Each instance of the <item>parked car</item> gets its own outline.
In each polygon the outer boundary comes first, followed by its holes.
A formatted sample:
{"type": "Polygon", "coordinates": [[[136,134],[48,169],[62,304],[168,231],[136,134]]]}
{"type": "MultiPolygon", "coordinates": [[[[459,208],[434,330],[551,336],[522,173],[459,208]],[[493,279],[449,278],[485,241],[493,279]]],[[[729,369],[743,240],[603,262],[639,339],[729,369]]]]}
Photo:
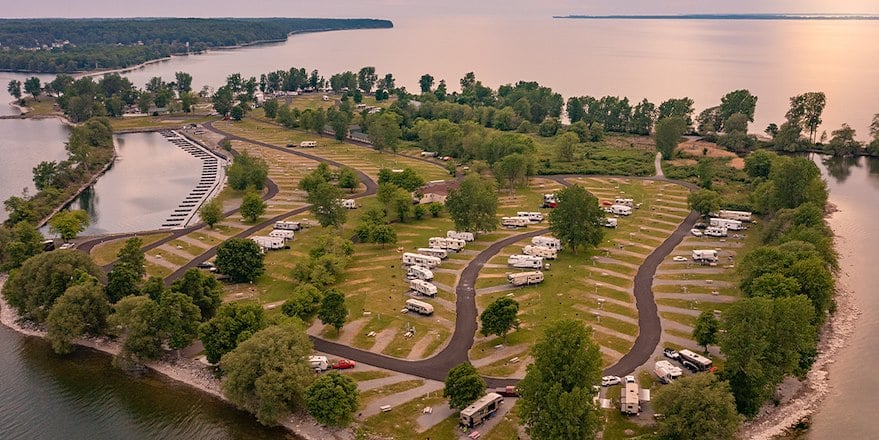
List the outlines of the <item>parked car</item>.
{"type": "Polygon", "coordinates": [[[63,243],[59,248],[61,250],[66,250],[75,248],[76,244],[77,243],[65,242],[67,243],[63,243]]]}
{"type": "Polygon", "coordinates": [[[669,348],[665,348],[663,351],[663,355],[667,358],[678,361],[680,359],[680,355],[679,354],[676,350],[669,348]]]}
{"type": "Polygon", "coordinates": [[[689,260],[686,257],[682,256],[675,256],[674,258],[673,256],[673,261],[678,262],[685,262],[689,260]]]}
{"type": "Polygon", "coordinates": [[[699,229],[693,228],[695,229],[691,229],[690,232],[693,236],[699,237],[703,236],[703,232],[699,229]]]}
{"type": "Polygon", "coordinates": [[[504,397],[517,397],[519,396],[517,388],[514,386],[507,386],[505,387],[494,390],[495,393],[499,394],[504,397]]]}
{"type": "Polygon", "coordinates": [[[616,385],[617,385],[623,382],[622,381],[620,377],[616,376],[603,376],[602,379],[601,385],[604,387],[616,385]]]}
{"type": "Polygon", "coordinates": [[[635,376],[628,375],[630,376],[624,376],[624,382],[627,383],[636,383],[636,379],[635,376]]]}
{"type": "Polygon", "coordinates": [[[354,368],[356,366],[356,362],[351,360],[345,359],[339,359],[331,365],[331,369],[337,369],[341,370],[354,368]]]}

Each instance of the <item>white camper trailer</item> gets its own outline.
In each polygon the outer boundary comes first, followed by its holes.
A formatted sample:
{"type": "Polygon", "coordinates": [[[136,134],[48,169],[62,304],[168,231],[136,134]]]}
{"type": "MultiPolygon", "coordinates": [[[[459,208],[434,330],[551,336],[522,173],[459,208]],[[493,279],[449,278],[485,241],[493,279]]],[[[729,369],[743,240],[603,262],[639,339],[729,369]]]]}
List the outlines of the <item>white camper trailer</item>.
{"type": "Polygon", "coordinates": [[[279,221],[274,224],[274,229],[279,230],[288,230],[297,231],[301,229],[301,222],[283,221],[279,221]]]}
{"type": "Polygon", "coordinates": [[[416,248],[416,252],[423,255],[427,255],[435,257],[442,259],[446,259],[448,256],[448,251],[443,249],[435,248],[416,248]]]}
{"type": "Polygon", "coordinates": [[[613,204],[626,206],[631,207],[635,207],[633,199],[621,198],[616,198],[613,204]]]}
{"type": "Polygon", "coordinates": [[[524,217],[528,218],[531,223],[539,223],[543,221],[544,217],[543,213],[539,212],[517,212],[516,217],[524,217]]]}
{"type": "Polygon", "coordinates": [[[309,362],[312,368],[317,372],[325,371],[329,369],[329,364],[327,356],[309,356],[309,362]]]}
{"type": "Polygon", "coordinates": [[[508,259],[508,265],[517,268],[538,268],[538,269],[543,267],[543,258],[539,257],[532,256],[526,255],[511,255],[508,259]]]}
{"type": "Polygon", "coordinates": [[[609,218],[605,218],[602,224],[606,227],[611,228],[616,228],[618,224],[618,220],[617,218],[607,217],[609,218]]]}
{"type": "Polygon", "coordinates": [[[407,271],[407,276],[413,278],[428,281],[433,280],[434,276],[432,271],[422,266],[415,265],[409,267],[407,271]]]}
{"type": "Polygon", "coordinates": [[[542,206],[544,208],[554,208],[556,207],[558,203],[558,199],[554,193],[552,194],[544,194],[543,197],[544,200],[542,206]]]}
{"type": "Polygon", "coordinates": [[[416,292],[421,295],[425,296],[434,297],[437,295],[437,287],[434,285],[426,281],[418,279],[410,280],[410,289],[416,292]]]}
{"type": "Polygon", "coordinates": [[[452,238],[462,240],[466,242],[471,242],[475,240],[474,233],[468,232],[447,231],[447,238],[452,238]]]}
{"type": "Polygon", "coordinates": [[[721,210],[716,213],[716,217],[725,219],[736,220],[744,222],[752,222],[752,213],[744,211],[721,210]]]}
{"type": "Polygon", "coordinates": [[[428,316],[432,315],[434,310],[431,304],[420,301],[413,299],[408,299],[406,302],[406,309],[422,315],[428,316]]]}
{"type": "Polygon", "coordinates": [[[680,359],[683,365],[692,371],[706,371],[712,368],[712,361],[709,359],[701,355],[686,349],[679,351],[680,359]]]}
{"type": "Polygon", "coordinates": [[[608,212],[612,213],[616,215],[628,216],[632,214],[632,207],[627,206],[623,205],[619,205],[615,204],[608,208],[608,212]]]}
{"type": "Polygon", "coordinates": [[[303,141],[300,143],[300,147],[305,148],[312,148],[317,147],[317,141],[303,141]]]}
{"type": "Polygon", "coordinates": [[[745,229],[741,221],[737,220],[718,218],[710,218],[710,226],[716,227],[725,228],[729,230],[739,231],[745,229]]]}
{"type": "Polygon", "coordinates": [[[277,229],[271,231],[268,235],[270,237],[274,237],[281,238],[285,240],[294,240],[294,231],[291,230],[277,229]]]}
{"type": "Polygon", "coordinates": [[[693,250],[691,256],[693,261],[698,262],[718,262],[718,251],[714,250],[693,250]]]}
{"type": "Polygon", "coordinates": [[[718,237],[727,237],[727,229],[722,227],[713,226],[709,226],[709,227],[705,229],[704,234],[705,236],[718,237]]]}
{"type": "Polygon", "coordinates": [[[338,202],[342,205],[341,206],[347,209],[355,209],[357,208],[356,201],[353,199],[342,199],[338,202]]]}
{"type": "Polygon", "coordinates": [[[486,420],[492,417],[498,410],[504,399],[500,394],[494,393],[488,393],[460,412],[460,417],[459,421],[461,425],[467,428],[473,428],[481,424],[486,420]]]}
{"type": "Polygon", "coordinates": [[[622,413],[629,415],[635,415],[641,412],[640,399],[640,390],[638,384],[633,381],[626,381],[621,389],[620,409],[622,413]]]}
{"type": "Polygon", "coordinates": [[[404,253],[402,257],[402,263],[405,265],[416,265],[424,267],[431,269],[440,265],[441,261],[439,258],[431,256],[414,253],[404,253]]]}
{"type": "Polygon", "coordinates": [[[559,239],[551,237],[543,236],[536,236],[538,237],[533,237],[531,241],[533,245],[538,246],[545,247],[559,251],[562,249],[561,242],[559,239]]]}
{"type": "Polygon", "coordinates": [[[683,372],[681,368],[672,364],[669,360],[661,360],[656,362],[655,363],[654,372],[662,383],[666,384],[682,376],[683,372]]]}
{"type": "Polygon", "coordinates": [[[258,236],[254,236],[249,238],[256,243],[262,248],[268,250],[274,250],[283,249],[285,246],[285,239],[280,237],[258,236]]]}
{"type": "Polygon", "coordinates": [[[501,226],[507,228],[523,228],[528,226],[532,221],[527,217],[502,217],[501,226]]]}
{"type": "Polygon", "coordinates": [[[507,276],[508,282],[515,286],[519,286],[535,284],[541,283],[544,279],[544,274],[539,271],[530,272],[512,273],[507,276]]]}
{"type": "Polygon", "coordinates": [[[541,257],[548,260],[554,260],[557,258],[558,252],[557,250],[542,246],[526,245],[523,249],[523,254],[533,256],[541,257]]]}
{"type": "Polygon", "coordinates": [[[453,238],[439,237],[431,237],[429,240],[429,247],[434,248],[441,249],[445,249],[457,252],[461,250],[465,247],[466,243],[464,240],[457,239],[453,238]]]}

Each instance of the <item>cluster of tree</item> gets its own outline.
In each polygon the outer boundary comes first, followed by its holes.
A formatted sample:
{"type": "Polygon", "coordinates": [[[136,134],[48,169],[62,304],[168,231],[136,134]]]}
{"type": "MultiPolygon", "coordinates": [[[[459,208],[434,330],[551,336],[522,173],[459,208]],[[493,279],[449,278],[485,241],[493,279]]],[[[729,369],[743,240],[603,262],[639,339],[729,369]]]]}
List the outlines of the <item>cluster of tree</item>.
{"type": "Polygon", "coordinates": [[[549,227],[555,237],[574,253],[581,247],[597,246],[604,238],[604,229],[603,225],[606,214],[601,208],[597,198],[580,185],[573,185],[557,192],[558,203],[556,208],[549,213],[549,227]]]}
{"type": "Polygon", "coordinates": [[[519,322],[517,316],[519,309],[519,303],[511,298],[505,297],[501,297],[490,304],[483,312],[480,316],[481,326],[480,332],[483,336],[496,335],[503,338],[504,343],[506,343],[506,336],[509,331],[514,328],[518,328],[519,322]]]}
{"type": "Polygon", "coordinates": [[[745,89],[730,92],[722,97],[720,105],[708,108],[702,111],[697,118],[697,131],[701,134],[706,135],[710,138],[716,138],[717,144],[737,153],[744,153],[750,151],[756,144],[756,138],[748,134],[748,123],[753,122],[758,98],[745,89]]]}
{"type": "Polygon", "coordinates": [[[229,276],[231,281],[237,283],[241,283],[252,282],[265,272],[264,262],[264,255],[259,245],[251,239],[245,238],[232,238],[225,241],[218,246],[215,262],[218,272],[229,276]]]}
{"type": "Polygon", "coordinates": [[[347,209],[342,206],[340,202],[344,195],[343,189],[350,191],[356,188],[358,184],[357,176],[352,169],[342,168],[335,174],[326,163],[320,163],[317,168],[301,179],[298,186],[307,193],[306,201],[310,204],[310,210],[323,228],[331,226],[339,228],[347,221],[347,209]]]}
{"type": "Polygon", "coordinates": [[[232,119],[240,121],[252,107],[257,104],[256,93],[258,89],[258,83],[255,77],[245,78],[238,72],[227,77],[226,84],[218,88],[210,98],[214,109],[221,115],[225,116],[229,115],[232,119]]]}
{"type": "Polygon", "coordinates": [[[398,172],[397,172],[387,168],[380,169],[378,176],[378,183],[380,184],[387,183],[395,185],[400,188],[413,192],[425,185],[424,179],[415,171],[411,168],[407,167],[398,172]]]}
{"type": "Polygon", "coordinates": [[[33,224],[25,221],[21,221],[12,226],[0,226],[0,271],[6,272],[19,267],[29,258],[42,252],[44,248],[43,242],[44,238],[40,232],[35,228],[33,224]]]}
{"type": "MultiPolygon", "coordinates": [[[[627,97],[622,98],[611,96],[596,98],[589,96],[570,97],[567,102],[566,109],[572,123],[583,122],[587,127],[599,126],[608,131],[630,133],[642,135],[650,134],[659,114],[656,105],[645,99],[633,106],[627,97]]],[[[675,106],[669,103],[676,99],[663,104],[666,112],[661,116],[665,117],[672,116],[672,110],[675,106]]],[[[692,101],[684,97],[684,104],[689,103],[690,108],[678,116],[689,116],[692,112],[692,101]]]]}
{"type": "Polygon", "coordinates": [[[336,283],[349,262],[354,250],[353,243],[349,240],[345,239],[334,233],[327,233],[319,237],[314,247],[310,249],[308,258],[297,263],[292,272],[292,277],[298,284],[310,284],[320,289],[324,289],[336,283]]]}
{"type": "MultiPolygon", "coordinates": [[[[371,208],[362,216],[358,225],[355,231],[355,235],[360,243],[374,243],[379,244],[383,247],[389,244],[394,244],[398,241],[396,231],[389,223],[388,215],[386,210],[378,208],[371,208]]],[[[385,189],[389,186],[383,186],[385,189]]]]}
{"type": "Polygon", "coordinates": [[[0,45],[10,49],[0,53],[0,69],[51,73],[127,67],[178,53],[200,52],[211,47],[235,46],[270,40],[285,40],[290,33],[363,28],[388,28],[394,26],[390,21],[369,19],[277,18],[238,19],[234,18],[138,18],[134,19],[17,19],[0,21],[0,45]]]}
{"type": "Polygon", "coordinates": [[[418,121],[412,129],[418,141],[425,150],[437,152],[440,156],[449,156],[463,160],[482,160],[491,165],[508,155],[516,153],[528,155],[534,153],[536,149],[533,139],[525,135],[516,133],[502,133],[492,130],[488,130],[474,121],[466,121],[462,123],[457,123],[447,119],[427,120],[423,119],[418,121]]]}
{"type": "Polygon", "coordinates": [[[498,225],[497,213],[498,199],[495,183],[491,180],[483,177],[478,174],[474,173],[468,175],[462,180],[459,188],[450,189],[445,202],[446,209],[453,221],[457,231],[488,232],[495,230],[498,225]]]}

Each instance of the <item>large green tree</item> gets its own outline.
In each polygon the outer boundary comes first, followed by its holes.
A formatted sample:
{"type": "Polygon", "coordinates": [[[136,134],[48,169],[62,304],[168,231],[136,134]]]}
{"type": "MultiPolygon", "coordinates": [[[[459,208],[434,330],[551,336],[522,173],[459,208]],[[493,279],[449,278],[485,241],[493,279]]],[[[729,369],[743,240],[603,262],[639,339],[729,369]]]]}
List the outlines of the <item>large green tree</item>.
{"type": "Polygon", "coordinates": [[[698,316],[693,330],[692,335],[697,344],[702,345],[707,353],[708,345],[715,344],[717,341],[717,337],[720,323],[715,317],[713,311],[704,311],[698,316]]]}
{"type": "Polygon", "coordinates": [[[223,215],[222,206],[218,199],[213,199],[202,205],[198,212],[202,221],[211,229],[217,224],[222,221],[223,215]]]}
{"type": "Polygon", "coordinates": [[[683,377],[668,385],[662,387],[657,391],[652,403],[656,413],[664,415],[657,423],[658,438],[673,440],[708,439],[721,440],[736,440],[741,418],[736,411],[735,402],[728,383],[717,379],[713,374],[699,374],[683,377]]]}
{"type": "Polygon", "coordinates": [[[227,179],[229,186],[236,190],[241,191],[245,190],[251,187],[260,192],[264,187],[268,179],[268,164],[263,158],[251,156],[246,152],[234,157],[232,165],[227,169],[227,179]]]}
{"type": "Polygon", "coordinates": [[[517,185],[527,185],[527,177],[531,168],[531,160],[530,156],[518,153],[514,153],[506,156],[502,159],[498,161],[493,165],[492,170],[499,182],[505,183],[512,193],[517,185]]]}
{"type": "Polygon", "coordinates": [[[74,239],[81,232],[85,230],[89,223],[89,218],[87,213],[83,210],[65,210],[56,214],[49,220],[50,232],[60,235],[65,242],[74,239]]]}
{"type": "Polygon", "coordinates": [[[718,193],[709,189],[701,189],[699,190],[688,194],[688,204],[691,209],[698,212],[703,217],[707,217],[711,212],[715,212],[720,208],[721,198],[718,193]]]}
{"type": "Polygon", "coordinates": [[[317,315],[323,324],[327,325],[331,325],[336,329],[337,334],[344,325],[348,316],[348,310],[345,301],[345,297],[343,293],[335,289],[332,289],[324,293],[317,315]]]}
{"type": "Polygon", "coordinates": [[[790,108],[786,115],[787,120],[792,124],[804,130],[808,130],[810,135],[809,138],[810,142],[814,143],[817,129],[822,122],[822,114],[826,104],[826,95],[822,92],[808,92],[790,98],[790,108]]]}
{"type": "Polygon", "coordinates": [[[266,327],[267,321],[263,309],[257,304],[228,303],[221,305],[215,316],[204,323],[198,328],[199,338],[204,346],[207,360],[212,363],[218,363],[223,355],[233,350],[240,343],[249,338],[255,333],[266,327]]]}
{"type": "Polygon", "coordinates": [[[229,276],[233,282],[249,282],[254,280],[264,272],[264,256],[258,244],[249,239],[239,238],[232,238],[219,245],[217,249],[217,256],[215,262],[218,272],[229,276]]]}
{"type": "Polygon", "coordinates": [[[308,193],[306,200],[310,205],[310,209],[322,227],[328,227],[332,226],[338,228],[344,224],[347,218],[347,210],[338,202],[343,196],[342,191],[337,187],[328,183],[320,183],[312,191],[308,193]]]}
{"type": "Polygon", "coordinates": [[[719,108],[720,116],[725,123],[733,114],[741,114],[747,117],[747,121],[753,122],[758,98],[745,89],[728,92],[721,100],[721,104],[719,108]]]}
{"type": "Polygon", "coordinates": [[[447,375],[443,392],[443,397],[449,398],[449,406],[454,409],[462,409],[468,406],[485,394],[486,384],[475,367],[468,362],[464,362],[452,368],[447,375]]]}
{"type": "Polygon", "coordinates": [[[16,99],[16,100],[21,99],[22,93],[22,85],[21,81],[13,79],[8,84],[7,89],[8,93],[16,99]]]}
{"type": "Polygon", "coordinates": [[[579,138],[576,133],[570,132],[566,132],[557,138],[555,142],[556,154],[557,159],[564,162],[572,162],[574,159],[576,151],[576,147],[579,142],[579,138]]]}
{"type": "Polygon", "coordinates": [[[459,188],[450,190],[445,203],[446,208],[458,231],[487,232],[495,230],[498,225],[497,213],[498,199],[494,182],[475,174],[470,174],[463,179],[459,188]]]}
{"type": "Polygon", "coordinates": [[[397,146],[402,135],[402,131],[400,127],[398,116],[392,112],[382,112],[369,118],[368,129],[368,136],[370,141],[375,148],[380,151],[387,149],[396,152],[397,146]]]}
{"type": "Polygon", "coordinates": [[[551,211],[549,217],[550,231],[575,254],[578,247],[598,246],[604,235],[603,221],[605,214],[599,205],[597,198],[580,185],[573,185],[557,192],[558,203],[556,208],[551,211]]]}
{"type": "Polygon", "coordinates": [[[260,216],[265,212],[267,205],[257,193],[251,191],[245,194],[242,200],[240,211],[245,221],[252,223],[256,223],[260,216]]]}
{"type": "Polygon", "coordinates": [[[94,279],[90,279],[85,282],[69,287],[51,308],[46,319],[47,339],[51,342],[54,352],[61,354],[69,353],[72,349],[72,342],[77,338],[85,334],[97,334],[105,329],[110,307],[102,288],[94,279]]]}
{"type": "Polygon", "coordinates": [[[44,237],[30,222],[22,221],[17,223],[11,228],[0,227],[0,271],[5,271],[19,267],[29,258],[43,252],[43,245],[44,237]]]}
{"type": "Polygon", "coordinates": [[[661,119],[657,122],[654,137],[658,151],[662,153],[663,159],[668,160],[672,158],[674,151],[686,130],[687,127],[685,119],[678,117],[670,117],[661,119]]]}
{"type": "Polygon", "coordinates": [[[296,287],[293,291],[290,299],[284,302],[281,309],[285,315],[298,318],[305,322],[309,322],[316,314],[320,307],[321,302],[323,298],[323,294],[318,288],[311,284],[305,283],[296,287]]]}
{"type": "Polygon", "coordinates": [[[224,289],[213,275],[200,270],[196,268],[192,268],[185,272],[184,276],[173,283],[171,287],[171,291],[182,293],[190,297],[192,301],[199,309],[202,320],[207,320],[213,317],[221,303],[220,295],[224,289]]]}
{"type": "Polygon", "coordinates": [[[517,316],[519,309],[519,304],[511,298],[505,297],[501,297],[490,304],[483,312],[480,317],[481,323],[481,335],[486,336],[493,334],[502,337],[506,343],[506,335],[517,323],[517,316]]]}
{"type": "Polygon", "coordinates": [[[138,237],[132,237],[127,240],[117,254],[117,260],[116,264],[125,264],[133,270],[139,278],[146,275],[145,262],[145,255],[142,248],[143,244],[143,240],[138,237]]]}
{"type": "Polygon", "coordinates": [[[309,413],[319,422],[326,425],[342,427],[348,425],[353,419],[353,414],[357,411],[359,404],[359,395],[357,383],[349,376],[333,371],[318,378],[305,390],[305,406],[309,413]]]}

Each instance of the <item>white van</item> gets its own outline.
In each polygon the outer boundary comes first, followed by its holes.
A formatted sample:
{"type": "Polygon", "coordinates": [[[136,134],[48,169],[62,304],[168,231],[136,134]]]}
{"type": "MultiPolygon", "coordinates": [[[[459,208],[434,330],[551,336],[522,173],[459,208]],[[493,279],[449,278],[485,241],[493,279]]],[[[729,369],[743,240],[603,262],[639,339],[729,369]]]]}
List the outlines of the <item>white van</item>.
{"type": "Polygon", "coordinates": [[[560,240],[556,238],[544,236],[537,236],[532,238],[532,244],[536,246],[540,246],[545,247],[559,251],[563,249],[562,248],[560,240]]]}
{"type": "Polygon", "coordinates": [[[313,370],[317,372],[325,371],[329,369],[329,364],[327,356],[310,356],[308,360],[313,370]]]}
{"type": "Polygon", "coordinates": [[[541,283],[544,279],[544,274],[539,271],[535,271],[531,272],[525,272],[508,274],[507,278],[510,283],[514,286],[519,286],[535,284],[541,283]]]}
{"type": "Polygon", "coordinates": [[[280,237],[258,236],[254,236],[249,238],[256,243],[262,248],[268,250],[274,250],[283,249],[285,246],[285,239],[280,237]]]}
{"type": "Polygon", "coordinates": [[[603,222],[603,226],[610,228],[616,228],[618,224],[618,219],[609,217],[605,218],[603,222]]]}
{"type": "Polygon", "coordinates": [[[436,257],[414,253],[404,253],[402,257],[402,263],[405,265],[416,265],[424,267],[431,269],[436,267],[440,265],[441,259],[436,257]]]}
{"type": "Polygon", "coordinates": [[[300,143],[300,147],[305,148],[312,148],[317,147],[317,142],[315,141],[303,141],[300,143]]]}
{"type": "Polygon", "coordinates": [[[434,276],[432,271],[422,266],[415,265],[409,267],[407,271],[407,277],[415,278],[421,280],[428,281],[433,280],[434,276]]]}
{"type": "Polygon", "coordinates": [[[619,205],[615,204],[608,208],[609,212],[614,214],[619,215],[627,216],[632,214],[632,207],[627,206],[623,205],[619,205]]]}
{"type": "Polygon", "coordinates": [[[532,221],[527,217],[502,217],[501,226],[507,228],[523,228],[528,226],[532,221]]]}
{"type": "Polygon", "coordinates": [[[290,230],[276,229],[271,231],[268,235],[269,237],[280,238],[287,240],[294,240],[294,231],[290,230]]]}
{"type": "Polygon", "coordinates": [[[410,289],[415,292],[419,294],[424,296],[435,297],[437,294],[437,287],[431,283],[423,280],[418,279],[410,280],[410,289]]]}
{"type": "Polygon", "coordinates": [[[471,242],[475,240],[474,233],[468,232],[447,231],[447,238],[452,238],[462,240],[466,242],[471,242]]]}
{"type": "Polygon", "coordinates": [[[339,202],[341,206],[347,209],[355,209],[357,208],[356,201],[353,199],[340,199],[339,202]]]}
{"type": "Polygon", "coordinates": [[[524,217],[528,218],[531,223],[539,223],[543,221],[544,217],[543,213],[539,212],[517,212],[517,217],[524,217]]]}
{"type": "Polygon", "coordinates": [[[440,237],[431,237],[429,240],[429,247],[439,249],[445,249],[457,252],[464,248],[466,241],[452,238],[440,237]]]}
{"type": "Polygon", "coordinates": [[[274,229],[279,230],[288,230],[297,231],[301,229],[301,222],[283,221],[279,221],[274,224],[274,229]]]}
{"type": "Polygon", "coordinates": [[[620,198],[616,198],[613,204],[626,206],[631,207],[635,207],[633,199],[620,198]]]}
{"type": "Polygon", "coordinates": [[[706,228],[704,232],[704,236],[719,237],[727,237],[727,228],[714,226],[709,226],[711,227],[706,228]]]}
{"type": "Polygon", "coordinates": [[[416,248],[416,252],[420,254],[425,255],[436,257],[442,259],[446,259],[448,256],[448,251],[443,249],[435,248],[416,248]]]}
{"type": "Polygon", "coordinates": [[[420,301],[413,299],[408,299],[405,304],[406,310],[412,311],[422,315],[428,316],[432,315],[434,310],[431,304],[420,301]]]}
{"type": "Polygon", "coordinates": [[[710,226],[725,228],[729,230],[739,231],[745,229],[741,221],[737,220],[718,218],[710,218],[709,222],[710,226]]]}
{"type": "Polygon", "coordinates": [[[696,262],[718,262],[718,250],[693,250],[691,254],[692,260],[696,262]]]}
{"type": "Polygon", "coordinates": [[[508,259],[508,265],[517,268],[538,268],[538,269],[543,267],[543,258],[534,256],[524,255],[511,255],[508,259]]]}
{"type": "Polygon", "coordinates": [[[721,210],[716,213],[711,215],[715,216],[719,218],[727,219],[736,220],[744,222],[752,222],[752,213],[744,211],[721,210]]]}
{"type": "Polygon", "coordinates": [[[541,257],[548,260],[554,260],[557,258],[558,252],[557,250],[546,247],[540,246],[530,245],[526,245],[523,249],[523,254],[533,256],[541,257]]]}

